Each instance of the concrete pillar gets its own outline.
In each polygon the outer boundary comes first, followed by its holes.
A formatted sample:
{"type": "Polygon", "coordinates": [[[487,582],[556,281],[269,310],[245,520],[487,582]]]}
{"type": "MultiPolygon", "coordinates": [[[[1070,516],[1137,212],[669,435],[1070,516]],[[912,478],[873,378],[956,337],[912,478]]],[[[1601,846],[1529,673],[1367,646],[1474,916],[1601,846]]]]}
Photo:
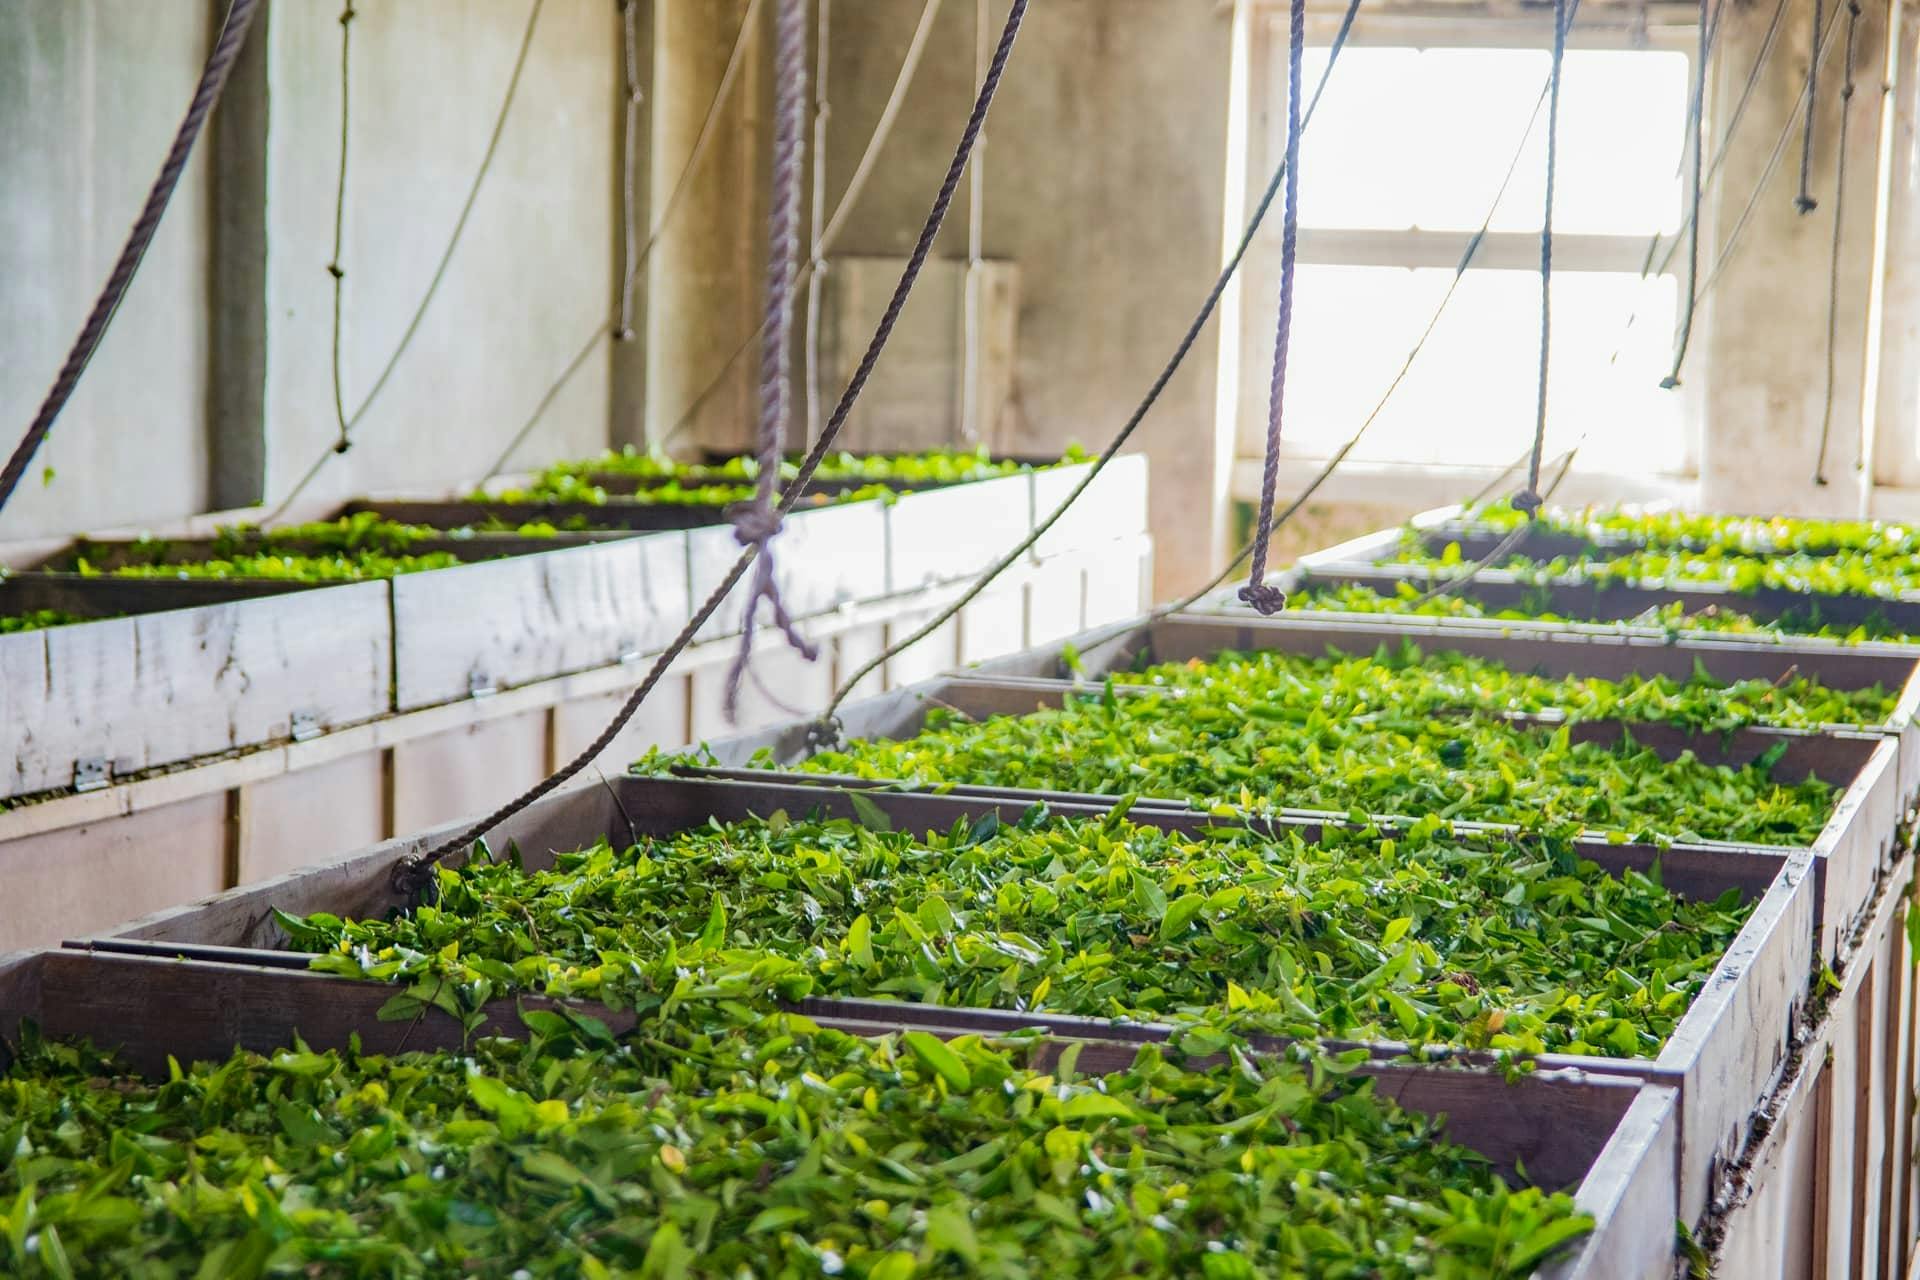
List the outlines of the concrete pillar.
{"type": "MultiPolygon", "coordinates": [[[[269,115],[268,50],[274,13],[270,4],[259,10],[203,139],[209,155],[211,202],[208,296],[210,333],[207,420],[209,502],[215,510],[241,507],[260,501],[266,487],[267,271],[268,239],[267,194],[269,115]]],[[[213,0],[215,31],[228,8],[226,0],[213,0]]]]}
{"type": "MultiPolygon", "coordinates": [[[[1819,207],[1804,215],[1796,210],[1800,124],[1794,123],[1784,156],[1761,188],[1770,155],[1801,100],[1814,43],[1811,0],[1794,4],[1728,153],[1712,197],[1711,234],[1703,240],[1703,276],[1723,253],[1751,193],[1762,192],[1709,299],[1705,361],[1691,363],[1682,379],[1706,379],[1701,497],[1707,509],[1849,515],[1859,508],[1861,483],[1853,465],[1860,446],[1876,209],[1877,164],[1888,0],[1864,0],[1855,49],[1855,93],[1845,113],[1848,138],[1830,436],[1825,458],[1826,486],[1813,480],[1827,383],[1828,284],[1834,226],[1847,16],[1841,5],[1820,70],[1810,191],[1819,207]]],[[[1719,37],[1708,136],[1719,137],[1752,65],[1772,13],[1769,5],[1729,7],[1719,37]]]]}
{"type": "MultiPolygon", "coordinates": [[[[618,275],[613,282],[613,305],[617,316],[625,277],[645,245],[653,206],[648,168],[652,145],[652,78],[656,4],[653,0],[620,0],[621,37],[611,52],[615,62],[614,143],[610,158],[611,190],[615,213],[615,262],[618,275]]],[[[647,273],[638,270],[627,305],[632,327],[629,334],[616,334],[611,350],[608,439],[613,446],[646,446],[647,273]]]]}
{"type": "MultiPolygon", "coordinates": [[[[646,371],[647,439],[659,443],[721,376],[704,403],[686,423],[671,447],[739,447],[747,442],[756,404],[757,358],[752,348],[721,378],[728,360],[760,323],[764,243],[762,140],[767,4],[757,30],[748,33],[742,67],[714,126],[711,139],[647,265],[646,371]]],[[[672,0],[655,5],[650,216],[657,225],[705,121],[747,7],[746,0],[672,0]]]]}
{"type": "Polygon", "coordinates": [[[1903,0],[1897,11],[1896,40],[1889,66],[1891,132],[1884,149],[1885,215],[1883,231],[1881,293],[1877,332],[1880,344],[1870,391],[1875,400],[1869,442],[1875,485],[1920,488],[1920,292],[1920,73],[1920,2],[1903,0]]]}

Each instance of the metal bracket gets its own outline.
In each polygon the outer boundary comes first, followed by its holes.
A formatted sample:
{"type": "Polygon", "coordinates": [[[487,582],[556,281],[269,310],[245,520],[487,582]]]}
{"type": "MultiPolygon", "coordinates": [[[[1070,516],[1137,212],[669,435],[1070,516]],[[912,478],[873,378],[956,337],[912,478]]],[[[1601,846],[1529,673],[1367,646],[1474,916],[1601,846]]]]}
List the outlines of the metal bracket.
{"type": "Polygon", "coordinates": [[[497,684],[486,673],[479,671],[474,671],[469,673],[468,684],[470,696],[477,698],[491,696],[499,691],[497,684]]]}
{"type": "Polygon", "coordinates": [[[630,637],[622,636],[616,642],[619,663],[626,664],[637,662],[642,656],[638,641],[630,637]]]}
{"type": "Polygon", "coordinates": [[[103,789],[109,785],[111,778],[110,762],[104,757],[87,757],[76,760],[74,768],[74,789],[78,792],[84,792],[103,789]]]}
{"type": "Polygon", "coordinates": [[[293,741],[300,742],[319,737],[323,731],[320,711],[310,709],[293,711],[290,716],[290,736],[293,741]]]}

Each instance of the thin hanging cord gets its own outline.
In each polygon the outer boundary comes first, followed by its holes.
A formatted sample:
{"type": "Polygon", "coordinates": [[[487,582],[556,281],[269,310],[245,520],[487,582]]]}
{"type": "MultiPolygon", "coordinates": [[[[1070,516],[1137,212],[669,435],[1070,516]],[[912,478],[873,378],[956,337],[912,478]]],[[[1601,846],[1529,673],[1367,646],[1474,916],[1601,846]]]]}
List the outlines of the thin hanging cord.
{"type": "Polygon", "coordinates": [[[0,509],[10,499],[32,459],[73,394],[106,333],[154,237],[206,118],[217,104],[258,8],[259,0],[233,0],[185,114],[119,256],[50,389],[0,475],[0,509]]]}
{"type": "MultiPolygon", "coordinates": [[[[908,93],[934,25],[942,0],[927,0],[884,108],[847,186],[829,219],[816,249],[820,261],[808,263],[802,278],[810,288],[817,268],[826,268],[825,255],[830,251],[862,193],[908,93]]],[[[697,417],[700,410],[727,381],[740,360],[764,334],[764,327],[754,330],[741,340],[717,373],[679,416],[658,442],[663,446],[677,438],[697,417]]]]}
{"type": "Polygon", "coordinates": [[[811,240],[806,283],[806,318],[803,342],[804,365],[802,370],[806,420],[806,439],[809,444],[818,437],[821,427],[821,399],[819,377],[820,333],[822,295],[820,286],[826,270],[820,243],[826,215],[826,148],[831,107],[828,95],[830,52],[831,0],[817,0],[813,128],[810,164],[811,192],[808,223],[811,240]]]}
{"type": "MultiPolygon", "coordinates": [[[[884,350],[948,212],[972,148],[992,104],[1030,0],[1013,0],[1000,42],[944,180],[873,337],[826,426],[781,496],[779,510],[786,513],[796,504],[833,443],[884,350]]],[[[457,836],[416,857],[398,859],[389,878],[396,893],[417,894],[427,883],[433,865],[450,853],[469,846],[500,824],[544,797],[592,763],[610,745],[698,632],[747,572],[757,553],[754,547],[746,547],[727,574],[695,612],[598,737],[565,766],[457,836]]]]}
{"type": "Polygon", "coordinates": [[[641,255],[637,246],[638,230],[632,211],[637,207],[637,176],[640,114],[643,99],[638,62],[638,18],[639,0],[621,0],[624,87],[625,91],[622,142],[622,271],[616,339],[629,342],[635,337],[633,305],[641,255]]]}
{"type": "Polygon", "coordinates": [[[1260,504],[1248,583],[1239,590],[1238,597],[1263,615],[1273,615],[1285,606],[1286,594],[1266,580],[1268,552],[1275,505],[1284,413],[1285,387],[1293,313],[1298,221],[1298,178],[1301,125],[1301,96],[1304,88],[1305,0],[1291,0],[1290,11],[1285,176],[1280,285],[1276,337],[1270,381],[1266,442],[1260,504]]]}
{"type": "MultiPolygon", "coordinates": [[[[1836,358],[1840,287],[1839,280],[1844,223],[1850,107],[1855,90],[1855,63],[1857,26],[1861,11],[1857,0],[1849,0],[1836,162],[1835,188],[1828,282],[1825,370],[1822,422],[1813,474],[1813,484],[1824,487],[1829,483],[1824,470],[1833,416],[1836,385],[1836,358]]],[[[1815,114],[1817,103],[1809,109],[1809,119],[1815,114]]]]}
{"type": "MultiPolygon", "coordinates": [[[[1314,477],[1265,530],[1269,538],[1283,528],[1311,499],[1358,445],[1399,389],[1442,320],[1489,231],[1491,223],[1513,180],[1547,100],[1550,84],[1544,83],[1485,216],[1468,243],[1445,292],[1396,373],[1353,434],[1337,450],[1314,477]]],[[[1251,555],[1255,542],[1250,538],[1227,565],[1204,585],[1175,602],[1155,608],[1149,616],[1156,618],[1183,611],[1222,587],[1251,555]]],[[[1477,503],[1526,462],[1529,451],[1524,451],[1497,475],[1471,503],[1477,503]]],[[[1579,3],[1575,0],[1568,18],[1570,25],[1579,3]]]]}
{"type": "Polygon", "coordinates": [[[524,73],[545,0],[533,0],[503,96],[479,164],[437,265],[401,336],[359,407],[350,414],[345,409],[343,362],[344,288],[343,243],[351,116],[350,81],[351,22],[356,15],[350,0],[341,16],[340,137],[332,257],[327,268],[332,280],[333,301],[331,378],[336,418],[336,438],[260,523],[268,525],[279,520],[335,455],[345,454],[353,447],[354,433],[374,405],[413,342],[447,274],[495,158],[524,73]]]}
{"type": "Polygon", "coordinates": [[[1558,144],[1557,127],[1568,19],[1567,0],[1555,0],[1555,24],[1547,124],[1545,193],[1541,237],[1541,331],[1535,431],[1525,487],[1512,498],[1512,505],[1533,520],[1545,501],[1538,487],[1547,422],[1551,340],[1551,286],[1553,226],[1558,144]]]}
{"type": "MultiPolygon", "coordinates": [[[[692,146],[659,215],[651,220],[650,235],[626,270],[622,298],[630,298],[655,246],[659,243],[711,139],[717,134],[715,128],[743,59],[760,0],[749,0],[720,78],[692,146]]],[[[602,340],[618,334],[622,326],[618,320],[598,322],[479,480],[501,473],[516,450],[536,428],[550,407],[602,340]]],[[[623,220],[631,227],[633,203],[623,211],[623,220]]]]}
{"type": "Polygon", "coordinates": [[[800,249],[799,226],[807,89],[806,0],[777,0],[775,15],[774,108],[765,313],[766,341],[762,344],[756,478],[753,498],[730,511],[737,542],[758,554],[744,609],[740,648],[726,679],[724,708],[729,721],[736,719],[741,688],[751,659],[759,605],[766,601],[774,625],[808,662],[818,659],[818,650],[799,630],[781,599],[772,544],[783,524],[775,493],[791,412],[791,333],[800,249]]]}
{"type": "MultiPolygon", "coordinates": [[[[1818,205],[1810,191],[1811,171],[1816,111],[1809,109],[1806,115],[1801,148],[1798,191],[1794,201],[1795,208],[1802,216],[1814,210],[1818,205]]],[[[1810,41],[1810,57],[1806,86],[1806,95],[1809,101],[1817,102],[1818,69],[1821,60],[1819,49],[1823,27],[1824,0],[1815,0],[1810,41]]]]}
{"type": "Polygon", "coordinates": [[[1705,142],[1704,97],[1713,24],[1709,12],[1709,0],[1699,0],[1699,34],[1693,93],[1690,109],[1692,163],[1687,237],[1688,253],[1687,298],[1670,371],[1660,384],[1665,390],[1678,387],[1694,324],[1699,274],[1700,213],[1702,204],[1705,142]]]}
{"type": "MultiPolygon", "coordinates": [[[[976,579],[966,590],[913,632],[890,645],[843,681],[809,732],[809,743],[818,749],[838,740],[840,727],[834,713],[851,692],[883,664],[927,638],[985,590],[990,583],[1027,553],[1064,515],[1118,453],[1157,402],[1201,334],[1250,249],[1283,184],[1287,167],[1284,158],[1269,180],[1232,255],[1228,259],[1175,350],[1125,424],[1076,485],[1041,523],[976,579]]],[[[1302,131],[1308,126],[1357,16],[1361,0],[1349,0],[1342,23],[1330,47],[1328,62],[1303,118],[1302,131]]]]}

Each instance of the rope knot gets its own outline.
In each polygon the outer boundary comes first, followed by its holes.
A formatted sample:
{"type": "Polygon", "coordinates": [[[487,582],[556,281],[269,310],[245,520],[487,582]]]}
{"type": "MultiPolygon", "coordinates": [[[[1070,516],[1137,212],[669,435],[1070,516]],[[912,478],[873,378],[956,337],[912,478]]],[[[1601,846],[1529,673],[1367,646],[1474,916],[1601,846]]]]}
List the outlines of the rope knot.
{"type": "Polygon", "coordinates": [[[1286,593],[1276,586],[1266,583],[1249,583],[1239,589],[1238,598],[1265,616],[1271,616],[1281,611],[1286,605],[1288,598],[1286,593]]]}
{"type": "Polygon", "coordinates": [[[837,749],[842,743],[843,724],[837,716],[827,715],[813,721],[806,728],[805,740],[810,754],[837,749]]]}
{"type": "Polygon", "coordinates": [[[1539,510],[1544,506],[1544,498],[1532,488],[1527,488],[1515,494],[1510,501],[1512,506],[1523,513],[1530,519],[1535,519],[1539,510]]]}
{"type": "Polygon", "coordinates": [[[390,886],[395,893],[407,899],[415,898],[426,886],[431,876],[431,864],[416,855],[407,855],[395,863],[390,874],[390,886]]]}
{"type": "Polygon", "coordinates": [[[332,452],[337,455],[344,455],[352,448],[352,441],[343,435],[332,448],[332,452]]]}
{"type": "Polygon", "coordinates": [[[784,516],[776,506],[767,506],[751,501],[732,505],[727,510],[728,517],[733,524],[737,541],[744,546],[759,546],[763,548],[781,531],[784,516]]]}

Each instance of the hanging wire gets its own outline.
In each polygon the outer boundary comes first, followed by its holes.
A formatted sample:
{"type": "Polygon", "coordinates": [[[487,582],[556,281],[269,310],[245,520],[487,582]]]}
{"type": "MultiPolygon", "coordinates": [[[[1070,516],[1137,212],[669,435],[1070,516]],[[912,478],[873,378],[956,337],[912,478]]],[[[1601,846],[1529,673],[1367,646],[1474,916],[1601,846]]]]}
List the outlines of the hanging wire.
{"type": "Polygon", "coordinates": [[[79,384],[127,293],[177,186],[202,127],[221,95],[259,7],[259,0],[233,0],[185,114],[118,258],[47,394],[0,474],[0,509],[11,498],[30,463],[79,384]]]}
{"type": "MultiPolygon", "coordinates": [[[[1809,108],[1806,113],[1801,148],[1798,191],[1794,201],[1795,208],[1802,215],[1812,212],[1817,206],[1810,189],[1814,137],[1817,112],[1809,108]]],[[[1823,27],[1824,0],[1815,0],[1812,19],[1810,42],[1810,59],[1806,83],[1806,96],[1809,102],[1817,102],[1818,71],[1820,62],[1819,49],[1823,27]]]]}
{"type": "MultiPolygon", "coordinates": [[[[1822,422],[1813,473],[1814,485],[1824,487],[1829,483],[1824,471],[1833,417],[1836,388],[1836,362],[1840,285],[1839,281],[1844,222],[1850,112],[1855,89],[1855,65],[1857,26],[1861,11],[1857,0],[1849,0],[1840,108],[1827,297],[1827,322],[1822,422]]],[[[1816,114],[1816,102],[1808,110],[1809,120],[1816,114]]]]}
{"type": "MultiPolygon", "coordinates": [[[[1281,189],[1288,166],[1283,158],[1266,185],[1236,246],[1171,356],[1121,429],[1071,491],[1039,525],[984,572],[968,588],[915,631],[888,646],[841,683],[824,710],[808,730],[809,743],[818,749],[839,740],[840,726],[834,713],[851,692],[884,664],[928,637],[952,618],[1033,547],[1094,482],[1155,405],[1206,326],[1246,256],[1281,189]]],[[[1362,0],[1350,0],[1329,52],[1328,61],[1302,119],[1302,132],[1308,127],[1347,40],[1362,0]]]]}
{"type": "Polygon", "coordinates": [[[1512,498],[1512,505],[1527,515],[1531,523],[1546,500],[1538,489],[1547,423],[1551,340],[1551,284],[1554,212],[1558,145],[1557,127],[1568,22],[1567,0],[1554,0],[1554,36],[1547,122],[1545,189],[1540,251],[1541,323],[1538,386],[1535,431],[1525,487],[1512,498]]]}
{"type": "Polygon", "coordinates": [[[516,97],[545,1],[533,0],[501,103],[480,162],[435,269],[400,338],[359,407],[350,414],[345,409],[343,365],[344,282],[343,245],[351,115],[350,84],[350,26],[356,14],[350,0],[341,17],[341,85],[340,138],[332,257],[327,269],[333,281],[332,350],[332,384],[336,422],[336,438],[260,523],[264,525],[278,521],[334,456],[348,453],[355,442],[354,434],[379,397],[413,341],[444,280],[494,160],[516,97]]]}
{"type": "Polygon", "coordinates": [[[1270,615],[1285,607],[1286,594],[1266,579],[1270,534],[1273,522],[1282,439],[1286,377],[1292,326],[1298,226],[1298,188],[1301,124],[1300,101],[1304,86],[1305,0],[1290,0],[1284,204],[1282,229],[1281,272],[1276,338],[1270,380],[1266,439],[1260,502],[1248,583],[1239,590],[1238,597],[1263,615],[1270,615]]]}
{"type": "MultiPolygon", "coordinates": [[[[1687,220],[1688,267],[1687,272],[1687,299],[1670,370],[1660,385],[1669,390],[1678,387],[1693,330],[1696,309],[1695,298],[1699,280],[1700,217],[1704,182],[1704,151],[1706,140],[1704,121],[1704,99],[1711,41],[1715,26],[1709,11],[1709,0],[1699,0],[1698,24],[1699,28],[1693,91],[1689,114],[1691,162],[1690,208],[1687,220]]],[[[1641,278],[1647,276],[1644,263],[1641,278]]]]}
{"type": "MultiPolygon", "coordinates": [[[[983,127],[1028,7],[1029,0],[1013,0],[1000,42],[944,180],[875,333],[823,432],[783,491],[778,508],[782,514],[791,511],[834,442],[884,350],[948,212],[974,141],[983,127]]],[[[419,855],[397,859],[390,876],[390,886],[407,897],[419,893],[430,880],[433,865],[450,853],[469,846],[503,822],[544,797],[592,763],[613,742],[671,666],[748,571],[758,552],[749,545],[666,649],[655,660],[642,681],[596,739],[560,769],[458,835],[419,855]]]]}

